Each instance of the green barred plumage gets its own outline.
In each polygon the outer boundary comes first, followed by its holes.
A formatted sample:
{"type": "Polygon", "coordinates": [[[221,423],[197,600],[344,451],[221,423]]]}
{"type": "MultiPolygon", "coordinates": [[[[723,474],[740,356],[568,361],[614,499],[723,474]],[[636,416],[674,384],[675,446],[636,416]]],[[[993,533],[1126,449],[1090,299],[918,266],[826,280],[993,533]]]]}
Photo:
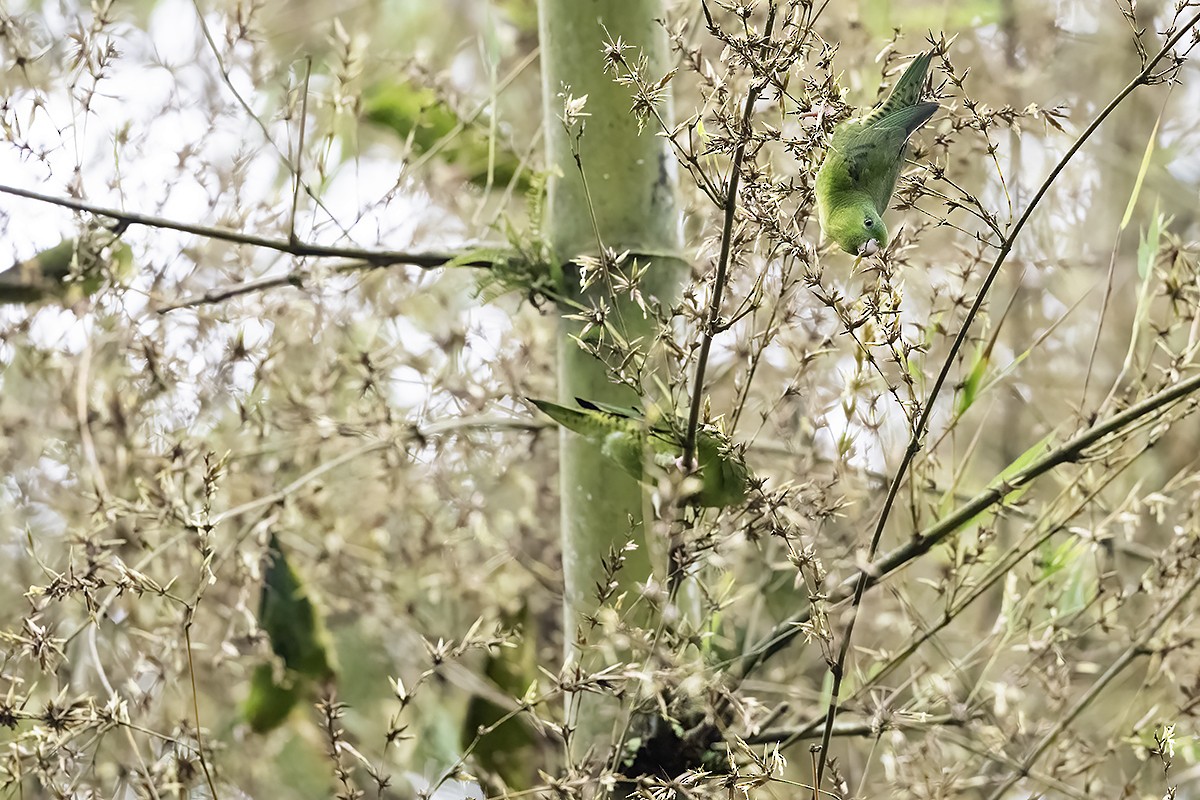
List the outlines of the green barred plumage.
{"type": "Polygon", "coordinates": [[[888,234],[882,219],[897,183],[911,135],[929,120],[939,107],[936,102],[920,102],[933,51],[919,54],[907,68],[884,103],[864,116],[844,122],[834,132],[824,161],[817,175],[816,196],[820,224],[825,234],[851,255],[870,255],[887,245],[888,234]]]}
{"type": "MultiPolygon", "coordinates": [[[[682,431],[685,424],[682,419],[674,426],[661,422],[653,423],[631,411],[576,398],[581,408],[571,408],[547,401],[531,399],[532,403],[562,426],[597,444],[604,455],[637,480],[648,482],[644,467],[648,465],[665,470],[681,460],[683,453],[682,431]]],[[[723,434],[713,426],[702,426],[696,435],[696,461],[700,487],[691,500],[704,507],[724,507],[738,504],[745,499],[749,487],[750,473],[741,454],[734,449],[723,434]]]]}

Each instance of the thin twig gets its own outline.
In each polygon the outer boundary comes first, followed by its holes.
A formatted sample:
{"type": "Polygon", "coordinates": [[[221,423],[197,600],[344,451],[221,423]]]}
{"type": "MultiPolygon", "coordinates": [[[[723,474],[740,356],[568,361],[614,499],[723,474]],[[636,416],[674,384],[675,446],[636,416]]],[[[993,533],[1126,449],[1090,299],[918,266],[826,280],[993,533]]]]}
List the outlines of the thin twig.
{"type": "Polygon", "coordinates": [[[294,178],[293,199],[289,227],[289,242],[295,243],[299,241],[296,232],[296,218],[298,211],[302,180],[302,169],[305,139],[309,90],[312,63],[311,56],[305,59],[306,68],[301,106],[299,135],[295,159],[296,163],[294,178]]]}
{"type": "Polygon", "coordinates": [[[392,447],[395,443],[390,440],[377,440],[348,451],[302,475],[280,490],[232,508],[213,516],[208,524],[212,528],[227,520],[262,507],[271,505],[286,498],[307,484],[327,473],[355,459],[374,452],[392,447]]]}
{"type": "Polygon", "coordinates": [[[1060,717],[1035,746],[1012,774],[990,794],[988,800],[998,800],[1031,769],[1045,751],[1058,737],[1135,658],[1149,654],[1147,645],[1160,628],[1172,617],[1182,604],[1200,585],[1200,571],[1196,571],[1191,580],[1170,604],[1146,624],[1141,634],[1110,666],[1105,672],[1071,708],[1067,713],[1060,717]]]}
{"type": "MultiPolygon", "coordinates": [[[[1200,19],[1198,12],[1170,38],[1139,74],[1114,97],[1081,134],[1050,172],[1004,242],[959,330],[927,399],[883,504],[866,556],[868,562],[873,561],[896,497],[910,465],[919,450],[939,394],[992,284],[1033,212],[1070,161],[1090,137],[1127,96],[1149,79],[1155,67],[1200,19]]],[[[855,587],[852,609],[835,663],[831,665],[832,686],[815,783],[820,786],[828,755],[828,748],[838,708],[838,700],[853,632],[862,598],[871,576],[865,571],[861,571],[855,587]]]]}
{"type": "MultiPolygon", "coordinates": [[[[695,451],[700,409],[702,404],[705,374],[713,339],[717,329],[721,303],[727,278],[732,247],[733,229],[737,207],[741,168],[747,144],[750,139],[751,119],[760,91],[767,84],[763,78],[756,77],[748,90],[740,127],[738,141],[732,159],[728,186],[724,200],[724,215],[721,238],[721,247],[709,305],[704,324],[700,351],[698,356],[683,450],[683,469],[691,470],[695,451]]],[[[775,20],[776,6],[773,2],[769,8],[763,36],[765,50],[771,36],[775,20]]],[[[704,10],[710,28],[714,24],[705,3],[704,10]]]]}
{"type": "Polygon", "coordinates": [[[213,778],[203,751],[203,746],[197,688],[190,631],[192,621],[189,617],[184,624],[184,631],[194,715],[195,717],[197,746],[196,751],[201,766],[212,798],[218,800],[218,795],[213,778]]]}
{"type": "MultiPolygon", "coordinates": [[[[964,726],[973,719],[982,715],[977,714],[973,717],[953,714],[934,715],[930,714],[907,715],[898,713],[885,722],[872,719],[854,720],[843,720],[835,729],[834,735],[841,737],[856,737],[871,736],[876,737],[889,730],[918,730],[935,728],[964,726]]],[[[745,741],[749,743],[766,743],[784,740],[794,741],[798,738],[806,738],[817,731],[810,728],[804,733],[790,728],[765,729],[745,741]]]]}
{"type": "MultiPolygon", "coordinates": [[[[1145,446],[1083,495],[1081,499],[1054,524],[1045,523],[1044,529],[1015,551],[1003,556],[1000,563],[976,582],[968,595],[943,612],[939,619],[920,633],[917,638],[910,641],[885,664],[861,684],[846,702],[860,698],[872,688],[882,682],[927,642],[948,626],[979,599],[986,596],[991,588],[1012,569],[1056,534],[1066,529],[1071,520],[1080,514],[1118,477],[1142,455],[1150,449],[1145,446]]],[[[781,741],[761,738],[766,733],[744,737],[749,744],[777,742],[782,749],[800,739],[810,737],[824,725],[826,717],[822,715],[800,725],[786,728],[790,735],[781,741]]]]}
{"type": "MultiPolygon", "coordinates": [[[[233,82],[199,4],[199,0],[193,0],[193,5],[201,31],[217,64],[218,72],[227,88],[250,119],[256,123],[266,141],[279,157],[281,161],[305,192],[339,229],[343,236],[349,237],[349,230],[334,215],[310,186],[301,180],[299,167],[293,164],[289,158],[274,141],[266,124],[237,89],[233,82]]],[[[311,70],[311,57],[308,64],[311,70]]]]}

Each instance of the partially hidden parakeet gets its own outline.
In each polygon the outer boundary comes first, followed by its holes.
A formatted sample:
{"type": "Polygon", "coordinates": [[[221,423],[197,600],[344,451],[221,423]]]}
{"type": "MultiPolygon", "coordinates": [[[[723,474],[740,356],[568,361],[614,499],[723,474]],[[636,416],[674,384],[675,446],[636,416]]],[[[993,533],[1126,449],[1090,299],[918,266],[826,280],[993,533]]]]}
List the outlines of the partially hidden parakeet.
{"type": "MultiPolygon", "coordinates": [[[[683,420],[651,422],[632,411],[608,406],[577,398],[580,409],[569,408],[549,401],[531,399],[532,403],[562,426],[586,438],[599,446],[603,455],[615,462],[622,470],[639,481],[648,482],[644,466],[649,465],[666,470],[679,464],[683,455],[683,420]]],[[[751,475],[741,454],[731,444],[723,432],[711,425],[704,425],[697,432],[695,456],[700,487],[690,499],[703,507],[725,507],[741,503],[747,496],[751,475]]]]}
{"type": "Polygon", "coordinates": [[[816,178],[816,198],[821,229],[845,251],[856,256],[872,255],[887,245],[888,234],[881,217],[888,207],[904,161],[908,139],[940,108],[937,103],[920,101],[933,51],[919,54],[907,68],[884,103],[864,116],[844,122],[835,129],[825,159],[816,178]]]}
{"type": "Polygon", "coordinates": [[[269,664],[259,665],[252,677],[250,692],[243,706],[243,715],[257,733],[269,731],[283,722],[300,699],[309,694],[315,685],[333,679],[337,673],[332,647],[321,616],[299,576],[289,562],[276,535],[271,533],[264,561],[264,573],[259,612],[259,625],[268,638],[272,650],[282,663],[282,671],[269,664]]]}
{"type": "Polygon", "coordinates": [[[69,306],[93,294],[109,283],[118,283],[128,279],[133,271],[131,250],[106,229],[86,237],[87,241],[68,239],[0,272],[0,304],[32,304],[46,300],[59,299],[69,306]]]}

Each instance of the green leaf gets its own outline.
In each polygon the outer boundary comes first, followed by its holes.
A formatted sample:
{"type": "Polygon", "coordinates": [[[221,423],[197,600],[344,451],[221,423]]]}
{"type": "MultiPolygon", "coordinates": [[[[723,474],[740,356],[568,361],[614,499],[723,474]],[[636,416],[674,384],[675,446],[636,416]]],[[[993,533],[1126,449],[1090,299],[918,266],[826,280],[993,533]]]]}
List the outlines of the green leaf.
{"type": "Polygon", "coordinates": [[[1150,275],[1159,249],[1163,224],[1163,217],[1159,209],[1158,201],[1156,200],[1155,207],[1148,230],[1142,233],[1139,240],[1138,253],[1137,259],[1139,276],[1145,279],[1150,275]]]}
{"type": "Polygon", "coordinates": [[[499,146],[489,130],[461,117],[431,89],[399,82],[375,85],[366,91],[363,98],[364,117],[369,121],[391,130],[417,154],[424,157],[438,156],[444,162],[463,170],[470,181],[482,187],[506,186],[514,181],[521,192],[529,187],[529,177],[520,160],[510,149],[499,146]]]}
{"type": "MultiPolygon", "coordinates": [[[[998,474],[988,485],[993,487],[1001,486],[1008,480],[1022,471],[1049,450],[1056,435],[1056,431],[1052,431],[1021,454],[998,474]]],[[[1015,488],[1006,493],[1000,504],[1010,504],[1018,500],[1028,489],[1030,484],[1015,488]]],[[[994,506],[972,517],[961,525],[959,529],[965,529],[976,525],[978,521],[988,515],[995,513],[994,506]]]]}
{"type": "Polygon", "coordinates": [[[1137,266],[1141,281],[1136,308],[1131,327],[1130,341],[1122,368],[1122,372],[1128,371],[1132,366],[1138,347],[1139,333],[1144,327],[1151,303],[1151,283],[1155,265],[1161,245],[1162,229],[1169,223],[1160,212],[1158,200],[1156,201],[1149,228],[1140,235],[1137,256],[1137,266]]]}
{"type": "Polygon", "coordinates": [[[978,395],[979,390],[987,371],[990,360],[990,348],[981,344],[976,348],[972,365],[967,377],[963,382],[958,397],[955,410],[956,415],[961,416],[972,406],[978,395]]]}
{"type": "MultiPolygon", "coordinates": [[[[1031,446],[1000,472],[992,482],[992,485],[1001,485],[1025,469],[1049,450],[1056,436],[1056,431],[1052,431],[1031,446]]],[[[1012,490],[1006,494],[1001,502],[1006,503],[1015,502],[1029,489],[1030,483],[1012,490]]]]}
{"type": "Polygon", "coordinates": [[[1042,570],[1039,579],[1055,586],[1058,590],[1052,596],[1055,610],[1060,616],[1083,609],[1094,593],[1096,586],[1095,560],[1087,557],[1088,547],[1078,539],[1071,537],[1056,546],[1049,543],[1042,545],[1040,563],[1042,570]]]}
{"type": "Polygon", "coordinates": [[[1119,229],[1124,230],[1129,223],[1151,162],[1157,139],[1159,127],[1162,119],[1161,110],[1148,140],[1134,186],[1122,219],[1119,229]]]}

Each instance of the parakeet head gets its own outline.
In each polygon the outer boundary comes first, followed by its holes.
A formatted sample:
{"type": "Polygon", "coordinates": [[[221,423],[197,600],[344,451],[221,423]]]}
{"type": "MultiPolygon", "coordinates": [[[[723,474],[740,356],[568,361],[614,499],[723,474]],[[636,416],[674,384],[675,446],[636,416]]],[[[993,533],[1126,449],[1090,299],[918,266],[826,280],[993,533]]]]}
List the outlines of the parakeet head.
{"type": "Polygon", "coordinates": [[[871,202],[840,204],[830,210],[824,230],[845,252],[856,256],[873,255],[887,245],[888,235],[882,219],[871,202]]]}

